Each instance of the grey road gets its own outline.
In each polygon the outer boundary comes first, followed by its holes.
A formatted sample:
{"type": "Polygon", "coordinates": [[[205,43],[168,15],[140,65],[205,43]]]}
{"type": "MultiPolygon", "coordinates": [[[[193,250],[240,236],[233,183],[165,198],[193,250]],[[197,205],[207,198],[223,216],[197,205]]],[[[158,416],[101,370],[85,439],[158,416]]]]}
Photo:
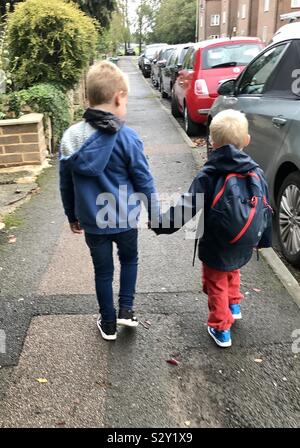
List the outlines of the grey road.
{"type": "MultiPolygon", "coordinates": [[[[149,230],[140,230],[140,267],[135,310],[142,323],[135,331],[120,331],[116,343],[102,341],[95,324],[97,308],[94,292],[92,266],[83,239],[70,233],[64,217],[58,192],[57,164],[40,179],[41,194],[35,196],[17,212],[24,224],[15,230],[16,244],[0,243],[0,330],[6,337],[6,353],[0,353],[0,427],[179,427],[298,427],[300,423],[300,376],[299,372],[300,342],[294,339],[293,331],[300,328],[300,311],[265,262],[254,258],[242,272],[242,285],[246,298],[243,304],[243,320],[236,323],[233,330],[233,347],[225,350],[219,349],[209,337],[206,330],[207,302],[200,289],[200,265],[192,266],[193,241],[186,240],[183,229],[172,236],[157,237],[149,230]],[[165,362],[173,356],[179,363],[176,367],[165,362]]],[[[190,149],[130,59],[123,58],[119,64],[129,75],[131,85],[128,124],[140,132],[160,193],[182,192],[188,187],[195,173],[195,165],[190,149]]],[[[116,271],[115,287],[117,291],[118,275],[116,271]]]]}

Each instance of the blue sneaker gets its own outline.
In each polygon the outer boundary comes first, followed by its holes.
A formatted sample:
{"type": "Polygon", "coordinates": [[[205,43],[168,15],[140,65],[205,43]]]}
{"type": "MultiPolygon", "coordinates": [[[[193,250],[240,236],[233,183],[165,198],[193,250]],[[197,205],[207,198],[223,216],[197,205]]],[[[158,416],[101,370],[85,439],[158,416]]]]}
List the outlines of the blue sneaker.
{"type": "Polygon", "coordinates": [[[242,319],[241,308],[239,304],[230,304],[229,307],[231,311],[232,315],[235,320],[239,320],[242,319]]]}
{"type": "Polygon", "coordinates": [[[212,327],[208,326],[208,332],[210,335],[214,340],[218,346],[223,347],[230,347],[232,344],[231,338],[231,334],[230,330],[219,331],[215,329],[212,327]]]}

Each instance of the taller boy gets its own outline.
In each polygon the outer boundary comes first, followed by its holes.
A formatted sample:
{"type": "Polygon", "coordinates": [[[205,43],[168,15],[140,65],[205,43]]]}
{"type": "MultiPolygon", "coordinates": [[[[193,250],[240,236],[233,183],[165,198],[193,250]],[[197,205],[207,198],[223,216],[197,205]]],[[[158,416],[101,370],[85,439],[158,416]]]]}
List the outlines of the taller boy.
{"type": "Polygon", "coordinates": [[[122,71],[114,64],[103,61],[91,67],[87,77],[87,94],[90,107],[84,113],[84,120],[67,129],[62,139],[60,151],[60,188],[64,209],[69,221],[72,233],[85,233],[85,239],[90,251],[94,266],[97,298],[99,303],[100,316],[97,321],[97,325],[103,338],[107,340],[115,340],[117,335],[116,328],[116,311],[114,306],[112,285],[114,268],[113,259],[113,243],[116,243],[121,266],[118,324],[134,327],[139,323],[134,315],[133,305],[137,275],[138,259],[137,238],[137,213],[129,214],[135,206],[129,204],[128,198],[136,192],[145,194],[149,205],[148,211],[150,216],[151,198],[155,197],[156,192],[153,178],[143,151],[143,144],[136,133],[121,121],[126,114],[129,88],[127,79],[122,71]]]}

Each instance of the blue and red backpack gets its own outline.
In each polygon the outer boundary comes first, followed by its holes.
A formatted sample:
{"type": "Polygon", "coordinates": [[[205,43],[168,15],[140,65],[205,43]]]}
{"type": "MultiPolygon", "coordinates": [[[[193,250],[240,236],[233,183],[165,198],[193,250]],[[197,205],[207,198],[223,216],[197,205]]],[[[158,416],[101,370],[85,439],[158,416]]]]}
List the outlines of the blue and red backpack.
{"type": "Polygon", "coordinates": [[[256,247],[269,223],[269,217],[272,209],[268,203],[264,190],[262,180],[258,174],[252,171],[250,171],[244,174],[236,173],[231,173],[224,177],[220,178],[216,185],[215,194],[209,211],[206,217],[206,225],[210,228],[218,242],[223,246],[245,246],[256,247]]]}

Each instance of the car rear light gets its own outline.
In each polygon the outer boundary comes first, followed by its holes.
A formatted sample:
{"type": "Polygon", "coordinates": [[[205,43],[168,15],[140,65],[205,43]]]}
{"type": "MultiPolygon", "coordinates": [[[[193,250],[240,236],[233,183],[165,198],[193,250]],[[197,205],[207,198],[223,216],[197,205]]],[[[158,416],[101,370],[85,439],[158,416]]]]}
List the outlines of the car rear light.
{"type": "Polygon", "coordinates": [[[209,95],[208,88],[205,80],[203,79],[199,79],[195,81],[195,85],[194,90],[195,94],[199,96],[204,95],[209,95]]]}

